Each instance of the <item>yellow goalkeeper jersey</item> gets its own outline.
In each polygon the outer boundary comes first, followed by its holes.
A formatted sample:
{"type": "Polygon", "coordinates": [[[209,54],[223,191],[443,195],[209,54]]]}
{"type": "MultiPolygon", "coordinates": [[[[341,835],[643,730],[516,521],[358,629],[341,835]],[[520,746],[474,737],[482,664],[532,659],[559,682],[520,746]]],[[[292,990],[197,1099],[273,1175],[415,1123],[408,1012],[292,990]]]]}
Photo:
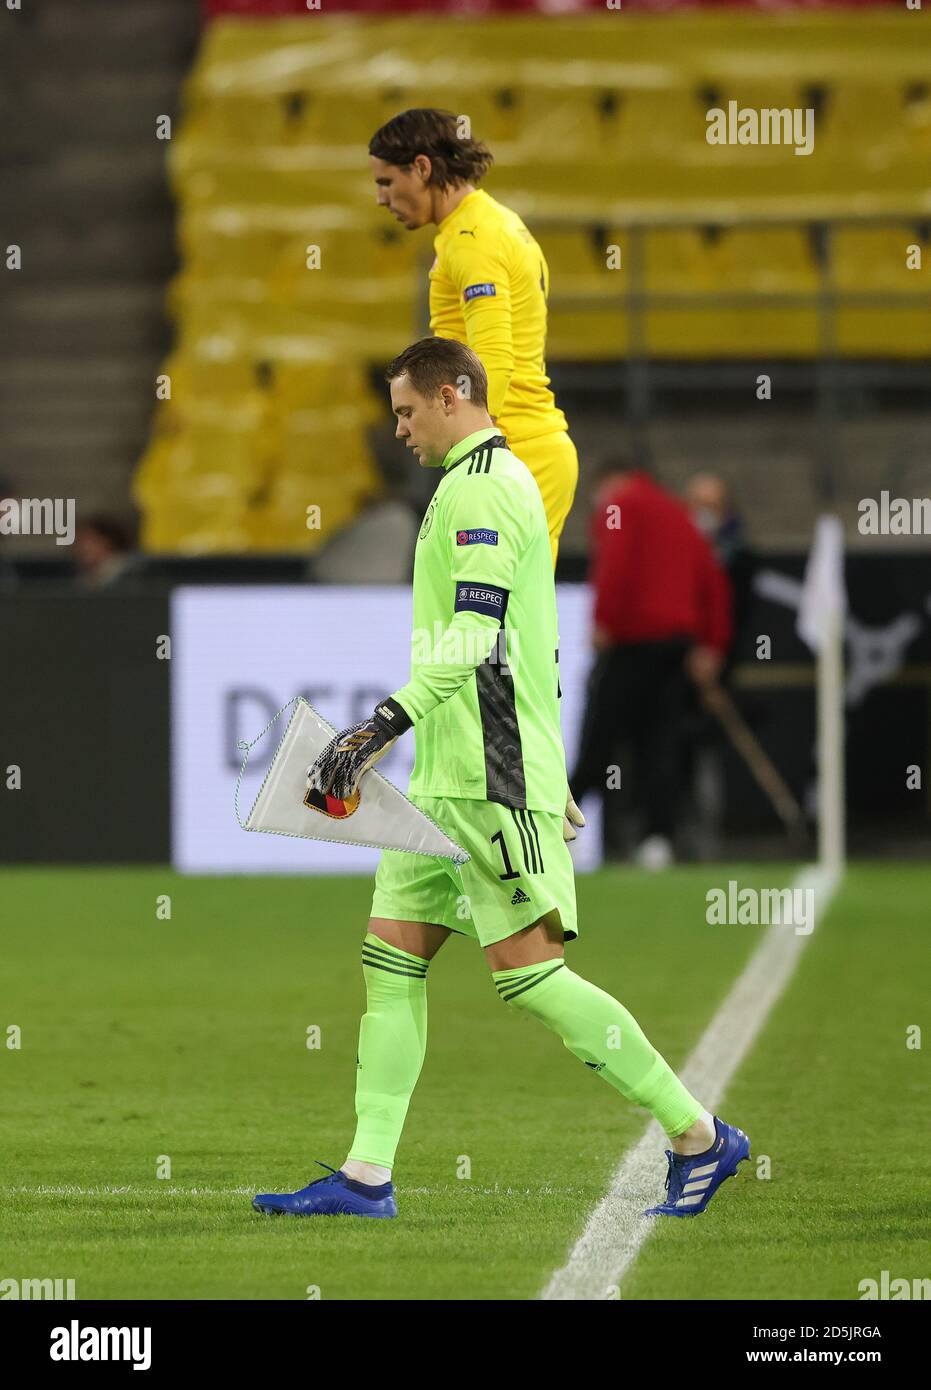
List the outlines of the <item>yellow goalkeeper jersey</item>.
{"type": "Polygon", "coordinates": [[[511,447],[523,440],[568,429],[565,417],[557,406],[546,375],[545,352],[549,271],[541,249],[518,215],[480,189],[470,192],[440,224],[434,242],[436,258],[430,272],[430,328],[435,335],[464,342],[477,353],[488,375],[489,411],[511,447]]]}

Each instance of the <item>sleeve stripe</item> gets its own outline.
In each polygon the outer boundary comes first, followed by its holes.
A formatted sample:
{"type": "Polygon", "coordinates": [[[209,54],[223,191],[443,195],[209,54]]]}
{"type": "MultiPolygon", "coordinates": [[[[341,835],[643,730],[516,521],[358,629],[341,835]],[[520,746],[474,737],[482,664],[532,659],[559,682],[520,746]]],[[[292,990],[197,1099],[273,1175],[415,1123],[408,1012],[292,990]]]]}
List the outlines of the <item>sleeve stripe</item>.
{"type": "Polygon", "coordinates": [[[480,452],[470,464],[467,470],[469,474],[482,472],[489,473],[492,460],[492,451],[491,447],[486,447],[480,452]]]}

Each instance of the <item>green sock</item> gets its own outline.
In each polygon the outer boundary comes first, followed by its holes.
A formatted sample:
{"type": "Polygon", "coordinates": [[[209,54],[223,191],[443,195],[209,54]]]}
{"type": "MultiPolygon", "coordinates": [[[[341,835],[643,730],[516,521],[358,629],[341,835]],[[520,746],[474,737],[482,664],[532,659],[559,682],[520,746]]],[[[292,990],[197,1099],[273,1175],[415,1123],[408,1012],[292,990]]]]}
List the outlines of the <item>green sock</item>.
{"type": "Polygon", "coordinates": [[[425,1055],[427,1026],[426,976],[428,961],[391,945],[369,932],[362,943],[363,971],[367,994],[367,1010],[360,1023],[355,1104],[358,1125],[348,1158],[392,1168],[411,1096],[419,1076],[425,1055]]]}
{"type": "Polygon", "coordinates": [[[596,1071],[630,1101],[649,1110],[667,1134],[674,1137],[684,1132],[703,1112],[704,1108],[688,1091],[646,1037],[633,1017],[616,999],[569,969],[561,959],[492,973],[501,998],[538,1019],[563,1039],[565,1047],[596,1071]]]}

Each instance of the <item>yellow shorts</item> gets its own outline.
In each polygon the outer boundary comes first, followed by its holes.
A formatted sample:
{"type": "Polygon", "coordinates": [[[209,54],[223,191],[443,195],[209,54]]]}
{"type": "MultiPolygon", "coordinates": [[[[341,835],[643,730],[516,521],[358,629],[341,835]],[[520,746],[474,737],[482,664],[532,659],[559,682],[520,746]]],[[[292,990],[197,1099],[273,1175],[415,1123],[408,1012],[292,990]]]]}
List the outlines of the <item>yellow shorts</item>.
{"type": "Polygon", "coordinates": [[[559,539],[574,498],[578,479],[579,467],[576,449],[567,431],[558,431],[520,441],[514,445],[507,445],[515,455],[523,461],[537,481],[546,510],[554,567],[556,562],[559,539]]]}

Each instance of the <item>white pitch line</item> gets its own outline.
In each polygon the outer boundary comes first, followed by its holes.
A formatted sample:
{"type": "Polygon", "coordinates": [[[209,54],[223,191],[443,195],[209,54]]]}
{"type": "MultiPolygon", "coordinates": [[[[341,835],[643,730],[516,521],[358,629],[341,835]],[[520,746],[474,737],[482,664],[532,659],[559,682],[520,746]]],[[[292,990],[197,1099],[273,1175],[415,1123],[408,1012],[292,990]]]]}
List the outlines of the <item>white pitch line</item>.
{"type": "MultiPolygon", "coordinates": [[[[666,1218],[643,1218],[642,1211],[659,1200],[662,1175],[656,1154],[669,1140],[655,1120],[651,1120],[641,1140],[622,1158],[604,1198],[597,1204],[564,1266],[555,1272],[540,1296],[543,1300],[603,1300],[617,1296],[620,1284],[655,1225],[666,1218]]],[[[764,1025],[771,1010],[784,989],[810,936],[798,934],[790,926],[772,925],[747,964],[679,1074],[685,1086],[715,1114],[730,1081],[764,1025]]],[[[815,923],[821,920],[836,889],[840,877],[813,864],[802,870],[792,884],[793,889],[814,889],[815,923]]]]}

